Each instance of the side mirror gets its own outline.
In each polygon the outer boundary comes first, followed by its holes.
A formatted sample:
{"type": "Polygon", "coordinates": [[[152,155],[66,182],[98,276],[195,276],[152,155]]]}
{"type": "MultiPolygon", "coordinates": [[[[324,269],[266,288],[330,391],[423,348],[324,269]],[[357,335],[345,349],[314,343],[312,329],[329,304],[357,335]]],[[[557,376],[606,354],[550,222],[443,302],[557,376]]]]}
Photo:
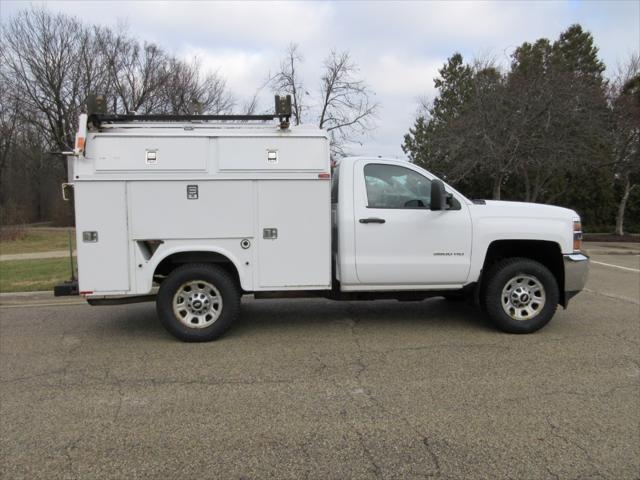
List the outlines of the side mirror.
{"type": "Polygon", "coordinates": [[[447,195],[442,181],[438,179],[434,179],[431,183],[430,204],[430,210],[435,211],[441,210],[445,210],[447,205],[446,196],[447,195]]]}

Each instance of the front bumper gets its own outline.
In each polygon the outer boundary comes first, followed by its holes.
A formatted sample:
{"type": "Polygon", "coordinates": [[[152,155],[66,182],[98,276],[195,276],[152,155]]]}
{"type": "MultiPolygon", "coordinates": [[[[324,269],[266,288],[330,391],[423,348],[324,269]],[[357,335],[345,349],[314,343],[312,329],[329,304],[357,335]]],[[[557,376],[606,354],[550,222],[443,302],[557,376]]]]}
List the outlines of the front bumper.
{"type": "Polygon", "coordinates": [[[571,254],[563,255],[564,265],[564,271],[565,283],[564,287],[565,295],[565,303],[567,303],[569,299],[578,294],[585,286],[587,281],[589,269],[589,257],[581,253],[575,253],[571,254]]]}

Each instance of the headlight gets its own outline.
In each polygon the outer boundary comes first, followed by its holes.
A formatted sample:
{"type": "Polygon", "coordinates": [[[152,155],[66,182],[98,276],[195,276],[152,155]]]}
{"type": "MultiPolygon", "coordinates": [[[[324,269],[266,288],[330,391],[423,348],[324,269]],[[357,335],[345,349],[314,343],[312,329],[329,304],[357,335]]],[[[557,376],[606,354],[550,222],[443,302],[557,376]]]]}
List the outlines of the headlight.
{"type": "Polygon", "coordinates": [[[579,252],[582,247],[582,229],[580,220],[574,220],[573,225],[573,248],[574,252],[579,252]]]}

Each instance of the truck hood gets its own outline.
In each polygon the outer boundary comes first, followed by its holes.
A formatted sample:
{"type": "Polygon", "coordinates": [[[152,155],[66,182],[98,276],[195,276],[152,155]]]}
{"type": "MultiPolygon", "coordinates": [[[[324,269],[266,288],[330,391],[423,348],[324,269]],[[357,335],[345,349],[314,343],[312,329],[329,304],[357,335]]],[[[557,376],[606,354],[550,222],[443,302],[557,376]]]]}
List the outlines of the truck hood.
{"type": "Polygon", "coordinates": [[[473,209],[483,216],[497,216],[525,218],[548,219],[578,219],[579,215],[573,210],[561,207],[543,204],[523,202],[487,200],[485,205],[477,205],[478,209],[473,209]]]}
{"type": "Polygon", "coordinates": [[[474,204],[469,208],[474,228],[473,234],[479,244],[487,246],[497,240],[536,240],[549,241],[559,244],[562,253],[573,253],[573,221],[579,219],[578,214],[570,209],[549,205],[521,202],[499,201],[486,201],[486,204],[474,204]]]}

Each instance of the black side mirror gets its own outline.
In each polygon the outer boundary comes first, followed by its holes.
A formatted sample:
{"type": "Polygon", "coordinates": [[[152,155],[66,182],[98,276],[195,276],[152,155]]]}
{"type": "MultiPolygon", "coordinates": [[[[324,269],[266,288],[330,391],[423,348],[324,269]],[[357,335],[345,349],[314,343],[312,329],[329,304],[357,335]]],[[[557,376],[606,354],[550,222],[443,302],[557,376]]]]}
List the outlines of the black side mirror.
{"type": "Polygon", "coordinates": [[[441,210],[445,210],[447,202],[446,199],[446,193],[443,182],[439,179],[435,179],[431,182],[430,205],[430,210],[434,211],[441,210]]]}

